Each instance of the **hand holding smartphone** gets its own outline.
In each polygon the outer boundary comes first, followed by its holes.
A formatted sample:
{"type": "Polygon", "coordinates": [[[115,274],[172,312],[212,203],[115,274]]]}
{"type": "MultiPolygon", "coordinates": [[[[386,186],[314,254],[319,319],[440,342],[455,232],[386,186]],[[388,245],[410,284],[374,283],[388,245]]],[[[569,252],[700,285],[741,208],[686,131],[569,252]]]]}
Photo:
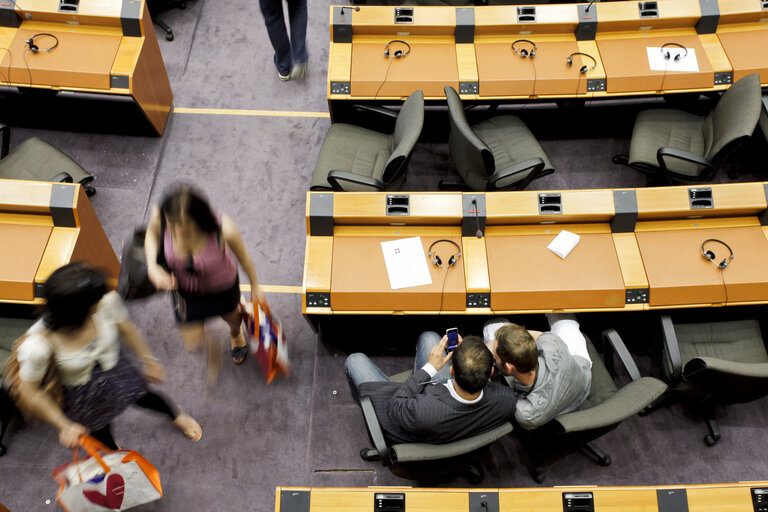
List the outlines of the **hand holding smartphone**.
{"type": "Polygon", "coordinates": [[[446,330],[445,336],[447,336],[446,351],[451,352],[458,346],[459,342],[459,336],[457,328],[450,328],[446,330]]]}

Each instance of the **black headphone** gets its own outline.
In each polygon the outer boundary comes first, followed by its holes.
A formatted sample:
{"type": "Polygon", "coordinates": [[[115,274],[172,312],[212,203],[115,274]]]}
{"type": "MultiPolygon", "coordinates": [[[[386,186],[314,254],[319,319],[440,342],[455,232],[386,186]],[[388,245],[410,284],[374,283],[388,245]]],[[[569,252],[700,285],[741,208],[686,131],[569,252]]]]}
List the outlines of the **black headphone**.
{"type": "MultiPolygon", "coordinates": [[[[671,53],[668,49],[665,53],[664,48],[670,46],[681,48],[685,51],[683,58],[687,57],[688,53],[688,49],[683,45],[678,43],[673,42],[664,43],[661,47],[661,51],[663,55],[665,60],[669,60],[671,57],[671,53]]],[[[677,52],[673,59],[675,61],[679,61],[681,58],[681,54],[677,52]]]]}
{"type": "Polygon", "coordinates": [[[706,259],[710,261],[714,264],[720,269],[724,269],[728,266],[729,262],[735,258],[734,253],[730,246],[726,243],[718,239],[706,239],[701,245],[702,256],[706,259]],[[729,258],[724,258],[720,263],[716,263],[716,255],[710,250],[705,250],[705,244],[710,243],[708,242],[718,243],[724,246],[729,250],[730,254],[729,258]]]}
{"type": "Polygon", "coordinates": [[[432,248],[437,244],[441,242],[446,242],[451,244],[455,246],[457,250],[457,253],[451,255],[448,261],[448,268],[450,268],[457,262],[459,257],[461,257],[461,249],[457,243],[451,240],[445,239],[440,239],[433,242],[429,247],[428,252],[429,256],[434,264],[438,267],[442,268],[442,259],[435,253],[433,256],[432,248]]]}
{"type": "Polygon", "coordinates": [[[410,45],[406,41],[400,40],[390,40],[385,46],[384,56],[388,58],[402,58],[406,56],[410,53],[411,49],[410,45]],[[393,43],[400,43],[406,46],[407,50],[404,52],[399,49],[391,53],[388,46],[393,43]]]}
{"type": "Polygon", "coordinates": [[[594,70],[596,68],[597,62],[595,58],[589,54],[581,52],[574,52],[569,54],[566,62],[568,67],[571,67],[573,63],[573,57],[577,55],[585,56],[592,60],[593,64],[591,67],[584,65],[580,68],[579,73],[585,74],[590,71],[594,70]]]}
{"type": "Polygon", "coordinates": [[[50,52],[58,46],[59,42],[58,38],[54,35],[49,33],[39,33],[32,36],[28,39],[25,42],[29,49],[32,53],[45,52],[50,52]],[[35,44],[34,39],[41,36],[46,36],[50,37],[54,39],[54,44],[46,48],[41,49],[35,44]]]}
{"type": "Polygon", "coordinates": [[[526,39],[519,39],[512,42],[511,47],[514,53],[519,55],[523,58],[534,58],[536,54],[537,46],[534,42],[526,39]],[[534,47],[530,51],[524,48],[519,50],[514,46],[518,43],[528,43],[534,47]]]}

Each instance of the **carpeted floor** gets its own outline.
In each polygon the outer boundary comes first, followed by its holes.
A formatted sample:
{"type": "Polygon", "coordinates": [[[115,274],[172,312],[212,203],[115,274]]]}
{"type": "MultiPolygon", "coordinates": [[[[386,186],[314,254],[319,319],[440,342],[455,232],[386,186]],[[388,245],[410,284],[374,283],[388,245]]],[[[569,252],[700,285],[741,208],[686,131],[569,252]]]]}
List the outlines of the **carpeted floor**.
{"type": "MultiPolygon", "coordinates": [[[[173,182],[186,181],[206,191],[214,205],[236,218],[263,284],[301,286],[305,237],[305,196],[322,140],[328,126],[325,76],[328,56],[329,2],[309,1],[309,76],[306,82],[280,82],[272,62],[272,53],[257,2],[238,0],[191,0],[186,10],[175,10],[162,15],[177,35],[172,43],[158,36],[178,107],[242,109],[313,112],[321,117],[173,114],[163,137],[13,127],[12,146],[35,134],[65,151],[96,176],[98,192],[91,200],[117,254],[135,227],[145,223],[148,209],[173,182]]],[[[367,328],[338,332],[337,338],[321,344],[301,314],[300,294],[272,293],[267,296],[288,332],[293,372],[266,387],[252,358],[239,368],[225,361],[218,387],[206,397],[204,355],[185,352],[174,327],[169,299],[161,296],[130,304],[130,311],[168,370],[167,381],[159,388],[197,418],[205,429],[201,442],[194,445],[160,417],[132,408],[114,422],[115,436],[122,447],[138,450],[160,469],[164,499],[137,509],[147,511],[274,510],[275,486],[350,486],[418,484],[395,476],[380,464],[361,461],[357,453],[368,442],[359,408],[351,399],[343,374],[343,363],[350,346],[365,347],[367,328]]],[[[643,418],[633,417],[597,443],[614,457],[611,467],[599,467],[580,454],[571,455],[550,466],[545,485],[595,484],[608,485],[704,483],[766,479],[768,464],[762,454],[767,445],[768,400],[728,408],[721,416],[723,439],[715,448],[704,447],[705,426],[676,404],[643,418]]],[[[632,116],[616,114],[624,107],[588,105],[584,111],[568,112],[527,107],[522,113],[550,156],[558,172],[533,184],[536,189],[596,188],[644,186],[645,178],[632,170],[611,165],[611,155],[628,150],[632,116]]],[[[26,426],[17,420],[7,434],[8,454],[0,459],[0,501],[14,512],[53,511],[56,486],[48,474],[71,455],[58,444],[56,431],[45,425],[26,426]]],[[[510,438],[491,446],[485,465],[487,487],[532,486],[516,439],[510,438]]],[[[408,190],[433,190],[440,178],[453,174],[446,143],[419,144],[411,162],[408,190]]],[[[645,341],[634,346],[644,372],[658,374],[657,364],[645,349],[657,342],[651,335],[656,317],[633,318],[631,331],[622,317],[584,319],[645,341]]],[[[740,180],[765,180],[765,158],[747,160],[740,180]]],[[[400,371],[412,365],[409,355],[375,356],[385,370],[400,371]]],[[[435,481],[425,474],[423,481],[436,485],[467,487],[463,478],[435,481]]],[[[226,351],[225,325],[220,321],[209,326],[226,351]]],[[[728,181],[722,172],[715,181],[728,181]]]]}

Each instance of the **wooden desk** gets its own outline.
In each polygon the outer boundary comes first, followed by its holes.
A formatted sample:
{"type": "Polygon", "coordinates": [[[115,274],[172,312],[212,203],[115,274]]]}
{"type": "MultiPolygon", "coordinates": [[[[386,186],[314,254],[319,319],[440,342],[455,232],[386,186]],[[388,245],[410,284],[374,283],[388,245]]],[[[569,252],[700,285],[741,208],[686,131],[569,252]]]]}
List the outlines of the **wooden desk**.
{"type": "Polygon", "coordinates": [[[762,49],[768,45],[768,12],[762,9],[760,3],[747,0],[729,0],[719,2],[720,15],[717,31],[717,36],[724,49],[733,68],[734,81],[753,72],[759,72],[761,84],[768,84],[768,55],[762,49]]]}
{"type": "Polygon", "coordinates": [[[753,511],[753,489],[763,493],[768,483],[757,481],[728,484],[661,486],[608,487],[588,486],[577,487],[496,489],[486,488],[444,488],[440,489],[401,487],[339,488],[277,487],[275,495],[275,512],[374,512],[374,501],[378,493],[403,494],[406,511],[432,512],[436,511],[474,512],[481,509],[480,502],[485,500],[491,509],[503,512],[563,512],[564,494],[577,493],[590,493],[595,512],[660,512],[659,501],[665,493],[675,492],[690,512],[719,511],[726,512],[753,511]]]}
{"type": "Polygon", "coordinates": [[[116,288],[120,264],[82,187],[78,184],[71,184],[14,180],[0,180],[0,240],[4,241],[0,248],[0,303],[41,304],[41,286],[53,271],[71,261],[85,261],[105,272],[110,287],[116,288]]]}
{"type": "Polygon", "coordinates": [[[126,96],[131,97],[158,135],[162,135],[170,112],[173,97],[160,50],[148,10],[144,1],[112,0],[94,3],[82,2],[77,13],[58,13],[59,2],[55,0],[30,0],[24,3],[24,10],[29,16],[28,20],[17,7],[17,15],[21,22],[18,28],[11,26],[0,27],[0,48],[5,48],[0,63],[0,84],[18,87],[126,96]],[[43,51],[55,44],[56,39],[49,36],[38,36],[33,40],[41,50],[33,54],[26,43],[29,38],[39,33],[51,33],[58,39],[58,45],[50,51],[43,51]]]}

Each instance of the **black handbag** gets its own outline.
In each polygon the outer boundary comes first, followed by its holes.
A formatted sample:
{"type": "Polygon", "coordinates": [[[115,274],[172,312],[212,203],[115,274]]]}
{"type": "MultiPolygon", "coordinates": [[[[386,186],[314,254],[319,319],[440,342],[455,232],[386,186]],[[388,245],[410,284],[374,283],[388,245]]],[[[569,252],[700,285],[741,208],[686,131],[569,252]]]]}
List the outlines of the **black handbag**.
{"type": "MultiPolygon", "coordinates": [[[[138,228],[134,232],[132,237],[125,246],[121,260],[121,267],[118,282],[118,293],[126,300],[141,299],[152,295],[158,291],[149,278],[144,247],[146,228],[138,228]]],[[[158,244],[158,250],[157,261],[162,267],[166,268],[165,262],[163,236],[165,229],[165,219],[161,213],[161,235],[158,244]]]]}

